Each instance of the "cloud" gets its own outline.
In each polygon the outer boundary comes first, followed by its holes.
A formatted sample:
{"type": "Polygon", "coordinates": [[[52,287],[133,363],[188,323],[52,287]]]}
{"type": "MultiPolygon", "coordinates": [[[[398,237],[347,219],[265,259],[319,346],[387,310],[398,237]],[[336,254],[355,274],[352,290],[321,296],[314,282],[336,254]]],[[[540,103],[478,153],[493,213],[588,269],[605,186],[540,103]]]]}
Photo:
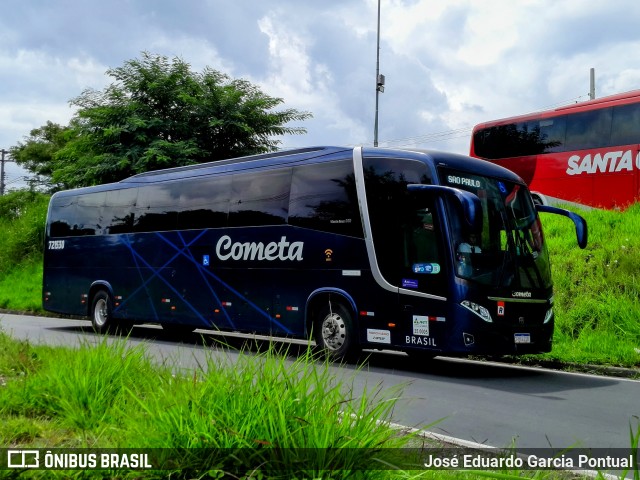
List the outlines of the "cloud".
{"type": "MultiPolygon", "coordinates": [[[[11,72],[3,78],[0,93],[0,129],[4,138],[10,138],[13,146],[33,129],[45,124],[48,120],[65,125],[69,122],[74,112],[68,102],[90,84],[97,88],[107,83],[104,74],[107,67],[96,63],[93,59],[73,57],[67,58],[54,57],[39,51],[19,50],[14,54],[0,50],[0,71],[11,72]]],[[[9,148],[6,143],[2,148],[9,148]]]]}
{"type": "MultiPolygon", "coordinates": [[[[145,52],[184,58],[197,72],[207,66],[259,85],[266,94],[283,98],[285,107],[312,111],[314,119],[304,122],[308,135],[283,138],[283,147],[317,144],[372,144],[374,123],[377,16],[378,0],[329,0],[321,2],[234,0],[149,1],[145,0],[58,0],[5,0],[0,24],[0,147],[7,148],[49,120],[65,124],[73,112],[67,102],[87,88],[102,89],[110,79],[104,73],[145,52]]],[[[596,95],[601,96],[640,87],[640,33],[636,26],[640,13],[640,3],[635,0],[593,0],[587,4],[582,0],[484,0],[381,0],[380,70],[386,77],[386,90],[379,98],[379,137],[381,145],[412,146],[467,152],[471,128],[478,122],[524,113],[585,98],[589,88],[589,68],[596,68],[596,95]]]]}
{"type": "MultiPolygon", "coordinates": [[[[342,75],[343,72],[324,63],[323,55],[311,56],[314,46],[314,42],[308,30],[296,31],[290,28],[285,15],[279,12],[272,12],[259,20],[259,28],[268,39],[269,51],[269,67],[264,77],[254,79],[265,92],[284,99],[287,106],[313,112],[313,120],[305,122],[305,127],[321,143],[339,144],[352,142],[354,138],[362,138],[366,135],[363,124],[346,113],[345,109],[349,109],[349,104],[341,101],[342,93],[349,88],[349,75],[342,75]]],[[[299,141],[292,139],[294,143],[300,145],[299,141]]],[[[335,52],[339,58],[341,53],[335,52]]]]}

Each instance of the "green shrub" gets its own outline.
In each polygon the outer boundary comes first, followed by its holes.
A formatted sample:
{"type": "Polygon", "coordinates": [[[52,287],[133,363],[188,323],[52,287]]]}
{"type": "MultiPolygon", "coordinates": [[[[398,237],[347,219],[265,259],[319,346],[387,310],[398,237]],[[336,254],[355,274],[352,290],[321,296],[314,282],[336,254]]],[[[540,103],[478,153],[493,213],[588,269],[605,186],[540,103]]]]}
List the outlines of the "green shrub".
{"type": "Polygon", "coordinates": [[[0,263],[0,279],[17,265],[26,260],[35,258],[41,259],[43,251],[46,215],[49,196],[35,192],[25,191],[15,191],[0,197],[0,231],[2,231],[0,263]]]}

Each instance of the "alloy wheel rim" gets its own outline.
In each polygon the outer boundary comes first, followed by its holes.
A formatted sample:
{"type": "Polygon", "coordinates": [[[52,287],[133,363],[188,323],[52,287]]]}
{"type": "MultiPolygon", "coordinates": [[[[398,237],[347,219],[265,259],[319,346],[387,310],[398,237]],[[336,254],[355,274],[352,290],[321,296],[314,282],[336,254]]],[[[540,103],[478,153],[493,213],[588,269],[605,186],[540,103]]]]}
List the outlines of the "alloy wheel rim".
{"type": "Polygon", "coordinates": [[[341,348],[344,344],[346,340],[346,325],[342,317],[336,313],[330,313],[324,320],[322,324],[322,337],[325,344],[330,350],[335,351],[341,348]]]}

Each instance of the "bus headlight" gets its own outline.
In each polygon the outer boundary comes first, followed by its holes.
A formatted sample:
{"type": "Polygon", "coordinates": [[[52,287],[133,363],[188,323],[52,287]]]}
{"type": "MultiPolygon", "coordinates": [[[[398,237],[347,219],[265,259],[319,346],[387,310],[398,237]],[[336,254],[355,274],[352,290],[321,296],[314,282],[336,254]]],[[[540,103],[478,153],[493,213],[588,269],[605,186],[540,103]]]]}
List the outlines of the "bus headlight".
{"type": "Polygon", "coordinates": [[[546,313],[543,324],[547,324],[553,317],[553,310],[551,307],[546,313]]]}
{"type": "Polygon", "coordinates": [[[492,323],[492,318],[489,312],[486,308],[468,300],[461,301],[461,305],[469,310],[487,322],[492,323]]]}

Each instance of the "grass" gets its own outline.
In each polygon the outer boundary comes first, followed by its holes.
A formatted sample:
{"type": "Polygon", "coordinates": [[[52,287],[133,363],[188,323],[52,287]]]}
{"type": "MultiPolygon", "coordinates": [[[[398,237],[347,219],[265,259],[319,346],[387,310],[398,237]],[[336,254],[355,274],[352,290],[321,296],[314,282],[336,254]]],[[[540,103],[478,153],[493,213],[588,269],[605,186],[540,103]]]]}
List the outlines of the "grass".
{"type": "MultiPolygon", "coordinates": [[[[397,392],[376,390],[356,396],[348,383],[337,381],[329,369],[329,363],[320,361],[308,350],[292,360],[270,348],[258,354],[208,356],[207,364],[194,371],[180,373],[167,366],[152,365],[145,355],[144,346],[129,348],[124,340],[82,346],[76,349],[36,346],[13,340],[0,332],[0,444],[12,448],[119,448],[164,449],[169,463],[163,472],[74,472],[79,478],[159,478],[239,478],[249,472],[252,479],[287,473],[279,478],[328,478],[337,468],[342,472],[360,472],[352,478],[388,478],[388,472],[371,470],[382,449],[401,447],[408,440],[382,422],[390,417],[397,392]]],[[[25,471],[25,478],[67,478],[69,471],[25,471]]]]}
{"type": "MultiPolygon", "coordinates": [[[[85,344],[73,349],[43,346],[15,340],[0,331],[0,446],[17,449],[41,448],[56,453],[63,449],[134,449],[149,452],[156,469],[0,470],[0,478],[153,479],[157,478],[190,479],[218,478],[239,479],[295,478],[416,479],[451,478],[455,479],[506,478],[568,479],[576,477],[565,472],[505,469],[496,471],[419,470],[407,461],[418,461],[406,447],[424,446],[415,435],[401,435],[388,424],[401,391],[376,389],[356,395],[352,378],[337,380],[327,361],[320,360],[308,349],[296,355],[272,346],[261,352],[229,354],[222,344],[210,353],[201,368],[182,372],[171,365],[152,365],[142,344],[131,348],[124,339],[106,339],[95,345],[85,344]]],[[[637,449],[639,432],[630,429],[630,441],[637,449]]]]}
{"type": "Polygon", "coordinates": [[[0,309],[30,313],[42,313],[42,258],[35,256],[35,258],[30,257],[9,270],[6,274],[0,277],[0,309]]]}
{"type": "Polygon", "coordinates": [[[291,361],[271,349],[257,355],[240,353],[235,361],[231,356],[208,357],[207,364],[194,372],[178,373],[172,369],[150,364],[143,347],[129,348],[124,340],[70,349],[36,346],[14,341],[0,333],[0,373],[3,383],[0,399],[0,444],[13,447],[78,448],[208,449],[206,469],[199,458],[179,457],[181,478],[189,478],[185,470],[201,471],[213,468],[219,472],[267,471],[285,466],[292,471],[317,476],[333,462],[340,461],[345,470],[361,469],[369,463],[374,452],[382,446],[399,446],[401,441],[392,430],[377,421],[388,416],[393,406],[393,397],[379,402],[379,392],[368,392],[359,397],[330,374],[328,362],[317,364],[310,351],[291,361]],[[322,452],[329,448],[353,449],[354,454],[325,459],[302,456],[303,448],[322,452]],[[240,467],[229,453],[233,451],[243,462],[240,467]],[[242,452],[251,452],[250,458],[242,452]]]}
{"type": "Polygon", "coordinates": [[[589,245],[582,251],[576,246],[572,223],[561,217],[545,215],[542,220],[552,259],[552,270],[555,293],[556,326],[553,352],[541,357],[565,362],[632,367],[640,367],[640,270],[638,262],[640,255],[640,204],[636,204],[624,212],[596,210],[578,212],[586,218],[589,226],[589,245]]]}

